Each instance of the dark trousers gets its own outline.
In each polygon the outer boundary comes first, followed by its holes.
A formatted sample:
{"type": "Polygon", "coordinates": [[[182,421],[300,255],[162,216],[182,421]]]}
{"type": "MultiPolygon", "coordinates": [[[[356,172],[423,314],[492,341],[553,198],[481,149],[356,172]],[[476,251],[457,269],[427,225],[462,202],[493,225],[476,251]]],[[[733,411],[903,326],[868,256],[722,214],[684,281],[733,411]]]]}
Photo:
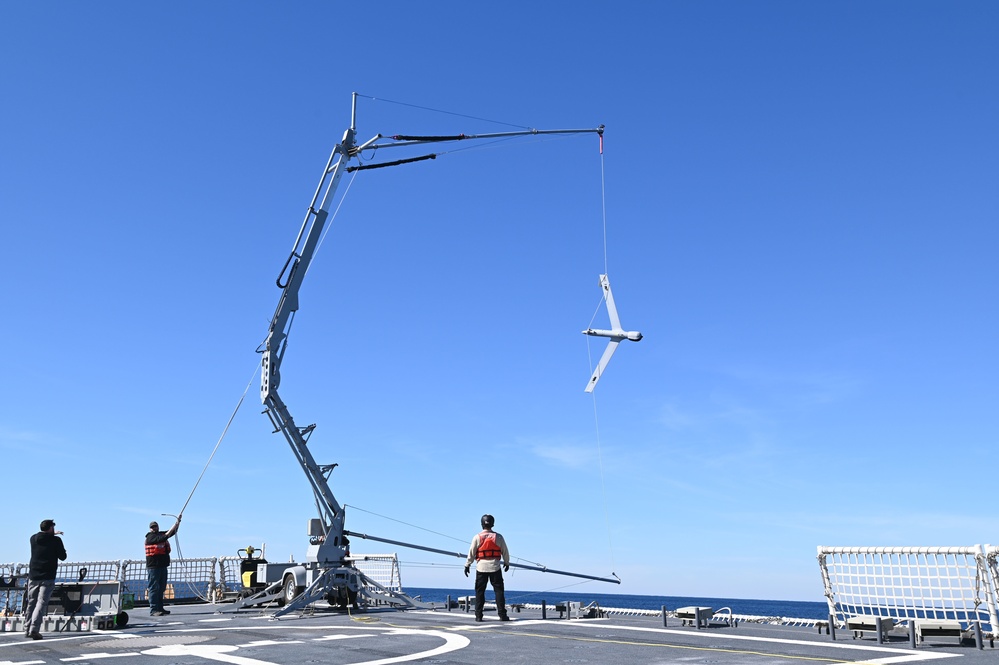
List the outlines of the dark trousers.
{"type": "Polygon", "coordinates": [[[475,614],[476,618],[482,618],[485,602],[485,591],[488,583],[492,585],[496,599],[497,612],[500,617],[507,617],[507,612],[505,602],[505,590],[502,572],[498,571],[490,573],[480,572],[476,571],[475,588],[476,599],[475,606],[475,614]]]}
{"type": "Polygon", "coordinates": [[[168,567],[160,568],[147,568],[148,576],[148,599],[151,612],[163,610],[163,598],[167,582],[168,567]]]}

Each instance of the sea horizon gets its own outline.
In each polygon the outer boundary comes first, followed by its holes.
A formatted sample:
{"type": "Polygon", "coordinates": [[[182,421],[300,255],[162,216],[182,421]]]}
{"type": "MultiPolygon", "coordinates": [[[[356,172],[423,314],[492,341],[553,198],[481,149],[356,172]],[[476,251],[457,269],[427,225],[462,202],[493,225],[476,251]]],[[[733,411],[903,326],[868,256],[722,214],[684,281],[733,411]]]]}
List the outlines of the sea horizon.
{"type": "MultiPolygon", "coordinates": [[[[550,605],[557,602],[574,601],[586,605],[595,601],[600,607],[651,610],[660,610],[665,606],[667,610],[674,610],[679,607],[694,606],[706,606],[717,611],[728,607],[733,614],[769,617],[786,617],[819,620],[828,619],[828,605],[821,601],[803,601],[698,597],[597,593],[586,591],[571,592],[559,591],[523,591],[507,588],[505,594],[507,604],[531,603],[539,604],[543,601],[550,605]]],[[[449,595],[452,601],[459,597],[474,595],[474,590],[471,585],[467,588],[440,588],[404,587],[406,593],[427,602],[444,602],[449,595]]],[[[487,591],[486,600],[492,603],[494,596],[491,587],[487,591]]]]}

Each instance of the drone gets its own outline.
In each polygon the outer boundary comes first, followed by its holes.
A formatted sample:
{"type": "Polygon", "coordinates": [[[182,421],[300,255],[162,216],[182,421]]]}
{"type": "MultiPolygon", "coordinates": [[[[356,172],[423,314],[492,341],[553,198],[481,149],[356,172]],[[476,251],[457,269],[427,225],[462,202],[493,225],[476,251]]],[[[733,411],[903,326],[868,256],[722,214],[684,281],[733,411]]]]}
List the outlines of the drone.
{"type": "Polygon", "coordinates": [[[637,342],[643,338],[642,333],[637,331],[625,331],[621,326],[607,274],[601,274],[599,280],[611,325],[611,330],[589,328],[581,333],[592,336],[609,338],[609,342],[602,356],[585,389],[585,393],[592,393],[596,385],[606,368],[619,343],[625,339],[637,342]]]}

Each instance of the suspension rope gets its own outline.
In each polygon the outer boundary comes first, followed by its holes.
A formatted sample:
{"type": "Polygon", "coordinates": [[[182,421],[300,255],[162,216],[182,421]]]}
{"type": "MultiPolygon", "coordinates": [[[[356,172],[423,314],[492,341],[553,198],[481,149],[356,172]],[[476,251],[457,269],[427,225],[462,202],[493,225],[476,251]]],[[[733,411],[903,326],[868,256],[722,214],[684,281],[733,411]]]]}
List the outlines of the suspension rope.
{"type": "MultiPolygon", "coordinates": [[[[591,392],[593,403],[595,437],[598,456],[598,465],[600,476],[602,505],[604,514],[612,571],[616,567],[614,559],[614,550],[605,479],[605,471],[602,459],[602,451],[596,391],[591,392]]],[[[599,148],[601,172],[601,205],[604,275],[609,274],[608,267],[608,257],[606,195],[605,160],[603,148],[603,136],[601,132],[599,148]]],[[[589,337],[587,337],[587,352],[592,373],[593,365],[589,337]]],[[[590,328],[601,305],[598,303],[597,309],[591,319],[590,328]]],[[[601,303],[605,300],[602,293],[601,303]]]]}
{"type": "Polygon", "coordinates": [[[605,168],[605,159],[603,151],[603,136],[601,133],[600,138],[600,154],[601,176],[601,201],[602,213],[603,241],[604,275],[609,274],[608,268],[607,247],[607,224],[606,201],[605,168]]]}

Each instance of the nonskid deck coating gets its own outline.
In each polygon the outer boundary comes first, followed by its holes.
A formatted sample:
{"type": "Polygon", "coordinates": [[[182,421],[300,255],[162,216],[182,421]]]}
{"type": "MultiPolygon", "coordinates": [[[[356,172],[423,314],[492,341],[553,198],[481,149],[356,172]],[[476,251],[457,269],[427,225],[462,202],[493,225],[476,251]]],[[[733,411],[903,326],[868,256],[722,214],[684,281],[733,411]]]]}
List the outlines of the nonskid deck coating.
{"type": "Polygon", "coordinates": [[[508,663],[605,663],[617,665],[676,663],[687,665],[818,665],[824,663],[912,664],[956,658],[968,665],[997,662],[997,652],[987,646],[982,651],[969,644],[958,646],[955,638],[925,643],[915,650],[901,640],[878,646],[873,638],[854,640],[849,632],[838,630],[836,641],[809,628],[741,623],[738,627],[684,628],[674,619],[664,629],[661,618],[541,619],[540,612],[514,613],[512,622],[499,622],[495,614],[478,624],[469,613],[451,611],[376,611],[350,615],[319,609],[309,614],[271,619],[272,608],[231,611],[227,606],[185,605],[171,607],[170,617],[149,617],[144,607],[133,610],[127,629],[78,633],[46,633],[41,641],[26,640],[21,633],[0,633],[0,665],[105,664],[207,665],[221,662],[236,665],[276,665],[310,663],[341,665],[388,665],[395,663],[473,664],[502,665],[508,663]]]}

